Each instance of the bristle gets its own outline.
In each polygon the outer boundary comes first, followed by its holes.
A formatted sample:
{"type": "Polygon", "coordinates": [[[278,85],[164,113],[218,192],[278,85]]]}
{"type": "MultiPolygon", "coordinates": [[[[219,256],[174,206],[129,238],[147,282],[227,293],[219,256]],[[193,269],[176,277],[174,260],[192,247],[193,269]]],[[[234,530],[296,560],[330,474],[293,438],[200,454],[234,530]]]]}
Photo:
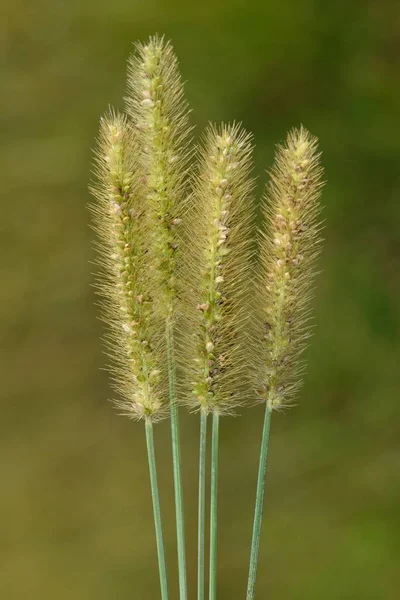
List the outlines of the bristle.
{"type": "Polygon", "coordinates": [[[140,165],[150,234],[149,249],[151,256],[149,260],[152,270],[152,288],[154,292],[154,310],[167,318],[173,317],[175,311],[178,292],[178,284],[176,278],[177,264],[180,260],[181,240],[180,230],[188,195],[188,162],[191,156],[188,117],[189,111],[185,100],[176,57],[170,44],[157,36],[151,38],[147,44],[137,46],[137,52],[129,59],[127,109],[132,120],[140,148],[140,165]]]}
{"type": "Polygon", "coordinates": [[[147,418],[155,421],[163,416],[165,409],[162,401],[166,387],[164,369],[162,362],[163,348],[158,325],[152,313],[152,300],[148,293],[147,272],[145,261],[146,249],[144,245],[143,214],[140,202],[141,192],[137,171],[135,143],[131,128],[126,118],[111,111],[101,121],[96,157],[96,171],[97,181],[91,190],[97,201],[91,207],[98,238],[98,263],[101,269],[98,279],[98,291],[102,298],[103,317],[110,329],[107,337],[108,353],[112,361],[110,369],[113,374],[114,387],[120,395],[120,399],[114,402],[124,414],[134,419],[147,418]]]}
{"type": "Polygon", "coordinates": [[[271,180],[262,204],[262,210],[265,224],[260,237],[260,252],[261,256],[259,278],[260,329],[264,332],[259,344],[259,361],[256,366],[258,394],[260,398],[266,401],[271,409],[277,409],[291,402],[299,389],[304,365],[300,358],[309,338],[309,303],[315,272],[315,263],[319,253],[321,241],[319,220],[322,170],[317,149],[317,140],[302,127],[290,132],[285,145],[277,150],[274,166],[270,174],[271,180]]]}
{"type": "Polygon", "coordinates": [[[204,137],[204,143],[199,155],[199,175],[195,186],[193,209],[188,215],[188,226],[184,229],[188,237],[185,246],[185,277],[187,294],[184,302],[185,314],[182,357],[186,367],[186,377],[190,390],[186,397],[188,404],[195,408],[202,408],[209,412],[227,413],[245,400],[244,392],[249,370],[250,350],[246,340],[248,320],[246,307],[250,281],[253,211],[251,168],[251,137],[238,126],[223,125],[217,128],[210,127],[204,137]]]}

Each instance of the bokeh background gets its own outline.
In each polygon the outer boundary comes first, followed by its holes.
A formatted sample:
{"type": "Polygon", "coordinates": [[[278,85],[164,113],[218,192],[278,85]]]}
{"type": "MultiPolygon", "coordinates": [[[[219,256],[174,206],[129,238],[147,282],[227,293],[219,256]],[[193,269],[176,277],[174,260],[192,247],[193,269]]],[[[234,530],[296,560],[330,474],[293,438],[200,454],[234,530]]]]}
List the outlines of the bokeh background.
{"type": "MultiPolygon", "coordinates": [[[[400,111],[399,106],[400,8],[397,0],[298,0],[204,0],[200,2],[117,0],[3,0],[0,29],[1,83],[0,105],[1,249],[1,391],[0,596],[6,600],[84,600],[155,599],[159,597],[156,557],[143,428],[117,416],[107,400],[110,394],[100,340],[102,329],[94,304],[87,186],[98,119],[110,103],[123,108],[126,61],[133,41],[159,31],[172,39],[178,54],[197,133],[211,120],[241,120],[255,135],[260,194],[275,144],[283,139],[288,128],[301,122],[320,138],[328,182],[325,193],[326,241],[315,305],[317,327],[309,355],[309,368],[297,409],[274,417],[257,597],[284,600],[396,600],[400,584],[400,420],[399,333],[400,309],[400,111]]],[[[244,599],[262,415],[260,407],[242,411],[241,417],[223,419],[221,434],[219,600],[244,599]]],[[[181,413],[190,597],[195,599],[196,535],[197,417],[181,413]]],[[[172,599],[177,597],[173,496],[168,421],[157,426],[156,437],[172,599]]]]}

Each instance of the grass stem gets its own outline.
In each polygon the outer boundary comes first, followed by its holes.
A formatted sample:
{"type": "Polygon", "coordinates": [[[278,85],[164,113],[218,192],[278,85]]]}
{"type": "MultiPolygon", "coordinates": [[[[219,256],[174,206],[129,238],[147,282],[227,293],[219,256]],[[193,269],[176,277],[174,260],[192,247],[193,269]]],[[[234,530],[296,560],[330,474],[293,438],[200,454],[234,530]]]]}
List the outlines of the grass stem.
{"type": "Polygon", "coordinates": [[[258,563],[260,540],[262,522],[265,485],[269,439],[271,416],[271,411],[266,403],[265,415],[260,454],[255,506],[253,530],[251,548],[249,571],[246,600],[254,600],[255,594],[255,587],[258,563]]]}
{"type": "Polygon", "coordinates": [[[161,600],[168,600],[168,592],[166,568],[164,547],[161,516],[156,466],[153,430],[153,425],[150,419],[146,419],[145,423],[146,439],[150,477],[152,499],[157,549],[161,594],[161,600]]]}
{"type": "Polygon", "coordinates": [[[200,413],[200,439],[199,462],[199,475],[198,498],[198,576],[197,585],[198,595],[197,593],[198,600],[204,600],[204,594],[205,584],[204,580],[205,564],[205,494],[206,472],[206,452],[207,430],[207,412],[202,409],[200,413]]]}
{"type": "Polygon", "coordinates": [[[219,413],[213,412],[212,431],[211,466],[211,490],[210,513],[210,561],[209,584],[209,600],[216,600],[217,584],[217,529],[218,483],[218,461],[219,439],[219,413]]]}
{"type": "Polygon", "coordinates": [[[178,408],[176,394],[176,367],[174,353],[174,342],[173,327],[171,322],[167,322],[166,327],[166,338],[168,371],[171,425],[172,447],[173,467],[175,498],[177,541],[179,582],[180,600],[187,600],[187,588],[186,565],[184,511],[183,506],[183,490],[182,485],[181,462],[178,408]]]}

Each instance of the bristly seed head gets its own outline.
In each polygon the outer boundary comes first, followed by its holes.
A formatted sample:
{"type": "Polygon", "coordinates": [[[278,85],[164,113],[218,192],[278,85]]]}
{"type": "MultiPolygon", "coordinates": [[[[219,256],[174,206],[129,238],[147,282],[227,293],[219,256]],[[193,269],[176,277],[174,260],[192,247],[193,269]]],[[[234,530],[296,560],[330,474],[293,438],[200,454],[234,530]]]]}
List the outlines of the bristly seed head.
{"type": "Polygon", "coordinates": [[[166,385],[164,373],[162,344],[158,325],[152,313],[152,299],[148,291],[146,260],[145,232],[140,214],[140,188],[136,160],[137,151],[131,127],[125,118],[112,111],[101,120],[96,159],[96,169],[97,181],[91,190],[97,201],[91,208],[98,237],[98,263],[101,268],[97,288],[102,298],[103,317],[111,329],[106,340],[113,363],[110,369],[114,376],[114,386],[121,396],[115,403],[125,414],[134,419],[147,418],[154,421],[162,417],[165,412],[163,401],[166,385]]]}
{"type": "Polygon", "coordinates": [[[314,268],[320,245],[319,202],[322,184],[316,140],[302,127],[289,133],[286,144],[278,149],[267,196],[261,205],[265,223],[260,235],[260,263],[257,275],[252,274],[253,219],[250,138],[238,125],[208,128],[199,157],[199,171],[194,177],[189,166],[191,157],[189,113],[175,55],[170,44],[156,36],[138,47],[129,62],[127,108],[129,118],[110,112],[101,122],[96,164],[97,182],[92,191],[98,201],[92,208],[97,233],[99,264],[102,269],[97,288],[103,299],[103,315],[110,329],[107,341],[113,363],[114,385],[123,398],[115,403],[131,418],[157,420],[165,414],[164,400],[168,395],[166,359],[172,360],[172,337],[179,331],[179,356],[190,386],[183,387],[187,404],[207,412],[228,413],[255,391],[271,410],[287,405],[299,388],[302,370],[299,360],[309,334],[308,328],[310,288],[315,275],[314,268]]]}
{"type": "Polygon", "coordinates": [[[183,87],[176,58],[171,45],[162,38],[156,36],[151,38],[148,43],[137,45],[137,52],[129,59],[128,78],[127,110],[132,120],[140,147],[140,168],[144,183],[149,237],[149,264],[152,271],[151,281],[154,300],[154,310],[168,319],[174,318],[179,285],[176,274],[181,254],[181,231],[180,224],[185,213],[188,194],[188,162],[191,157],[188,117],[189,112],[183,93],[183,87]]]}
{"type": "Polygon", "coordinates": [[[319,222],[322,168],[319,163],[319,155],[317,151],[317,140],[302,127],[289,133],[285,146],[278,147],[274,166],[271,172],[271,181],[262,205],[265,227],[260,236],[260,268],[258,280],[258,295],[259,315],[261,322],[259,329],[263,332],[263,338],[259,340],[259,359],[256,363],[256,386],[260,398],[267,402],[270,409],[278,409],[293,399],[301,383],[302,365],[299,361],[309,335],[308,329],[310,289],[315,276],[315,262],[320,250],[319,222]]]}
{"type": "Polygon", "coordinates": [[[217,129],[211,126],[206,133],[203,146],[199,156],[200,163],[199,172],[193,195],[193,206],[188,216],[187,239],[185,245],[186,266],[184,279],[186,283],[184,342],[182,355],[190,388],[187,392],[187,403],[195,408],[222,413],[229,412],[244,400],[243,390],[246,386],[250,357],[246,343],[247,323],[246,299],[249,292],[253,203],[252,195],[253,181],[250,177],[251,167],[251,138],[238,126],[223,125],[217,129]]]}

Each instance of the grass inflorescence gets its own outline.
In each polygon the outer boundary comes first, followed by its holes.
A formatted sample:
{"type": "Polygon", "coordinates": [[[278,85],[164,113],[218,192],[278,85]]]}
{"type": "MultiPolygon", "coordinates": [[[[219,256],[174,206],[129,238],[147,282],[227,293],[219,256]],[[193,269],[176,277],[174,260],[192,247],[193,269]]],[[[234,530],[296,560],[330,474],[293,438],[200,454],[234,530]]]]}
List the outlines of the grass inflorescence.
{"type": "Polygon", "coordinates": [[[249,392],[248,378],[252,358],[249,346],[245,342],[249,315],[248,310],[253,224],[253,181],[251,177],[252,157],[251,137],[239,125],[223,125],[219,127],[210,126],[204,135],[203,144],[198,154],[199,162],[199,171],[194,187],[192,209],[188,216],[187,228],[189,236],[185,257],[186,277],[186,301],[181,305],[186,319],[184,334],[184,353],[188,387],[187,403],[192,407],[222,414],[232,412],[235,406],[242,403],[249,392]]]}
{"type": "Polygon", "coordinates": [[[262,222],[256,234],[255,223],[254,181],[252,175],[252,137],[238,124],[209,125],[196,152],[192,147],[189,111],[175,54],[170,43],[156,35],[144,44],[138,44],[129,61],[125,115],[111,109],[102,119],[96,152],[93,214],[99,270],[96,286],[101,298],[102,317],[108,326],[106,342],[118,410],[130,418],[144,421],[146,437],[162,600],[168,600],[168,586],[157,473],[153,424],[164,417],[170,416],[175,498],[179,590],[180,600],[187,600],[186,549],[178,406],[183,405],[200,413],[197,588],[197,600],[205,600],[206,457],[208,416],[212,414],[211,455],[209,600],[217,599],[218,481],[220,417],[235,412],[236,406],[265,402],[265,416],[261,444],[246,600],[254,600],[261,532],[268,448],[272,411],[291,404],[298,391],[304,369],[303,353],[310,334],[310,302],[321,244],[319,220],[322,170],[316,140],[305,128],[293,129],[278,150],[261,207],[262,222]]]}
{"type": "Polygon", "coordinates": [[[150,294],[147,260],[147,249],[141,199],[141,184],[138,174],[136,145],[131,126],[126,117],[111,111],[101,119],[99,139],[96,154],[96,167],[97,183],[92,188],[97,201],[92,207],[95,227],[98,234],[98,262],[101,268],[98,279],[97,289],[102,298],[102,310],[104,319],[110,328],[106,339],[109,357],[113,360],[110,366],[113,376],[114,386],[119,395],[115,403],[124,414],[134,419],[149,418],[157,420],[166,414],[165,394],[167,387],[165,372],[165,343],[160,322],[152,312],[153,299],[150,294]]]}
{"type": "Polygon", "coordinates": [[[187,594],[183,498],[180,451],[180,441],[176,386],[175,337],[177,302],[179,296],[178,265],[181,254],[181,232],[188,194],[188,163],[190,156],[190,128],[188,118],[188,107],[186,103],[177,61],[170,44],[155,35],[147,44],[138,45],[135,54],[129,59],[128,76],[128,92],[126,100],[127,110],[134,128],[139,147],[139,163],[143,186],[143,200],[149,245],[148,250],[149,288],[153,293],[153,312],[164,319],[171,425],[177,532],[180,599],[186,600],[187,594]]]}
{"type": "Polygon", "coordinates": [[[270,409],[277,409],[291,402],[298,390],[304,365],[301,358],[310,334],[310,299],[316,271],[315,264],[321,248],[320,225],[319,220],[322,170],[320,165],[316,139],[302,127],[290,132],[284,145],[278,148],[268,187],[262,203],[263,223],[260,239],[260,267],[258,271],[259,303],[261,314],[263,338],[259,342],[259,352],[258,388],[260,397],[268,402],[270,409]]]}
{"type": "Polygon", "coordinates": [[[189,194],[189,164],[192,151],[189,120],[189,112],[178,67],[177,59],[170,44],[156,35],[145,44],[138,44],[136,52],[130,57],[128,65],[128,92],[126,98],[126,107],[135,131],[135,136],[140,147],[139,162],[143,186],[144,202],[148,224],[148,234],[151,242],[149,246],[149,267],[152,271],[152,281],[155,292],[155,309],[168,318],[173,318],[177,306],[176,301],[179,289],[177,278],[177,265],[181,256],[181,232],[189,194]]]}

